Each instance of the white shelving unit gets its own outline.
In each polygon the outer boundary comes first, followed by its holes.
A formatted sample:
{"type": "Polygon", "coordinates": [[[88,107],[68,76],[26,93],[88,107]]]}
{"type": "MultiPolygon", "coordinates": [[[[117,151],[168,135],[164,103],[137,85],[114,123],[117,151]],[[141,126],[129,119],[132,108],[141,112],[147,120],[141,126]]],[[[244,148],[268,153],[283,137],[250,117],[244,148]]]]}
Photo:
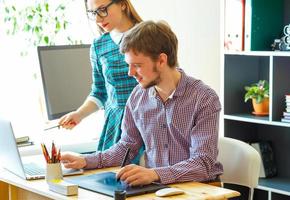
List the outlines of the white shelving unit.
{"type": "Polygon", "coordinates": [[[290,52],[250,51],[252,52],[224,53],[224,75],[223,85],[224,113],[223,117],[224,123],[224,136],[235,138],[250,143],[264,140],[271,141],[274,150],[274,154],[278,171],[278,176],[271,178],[260,178],[259,185],[255,190],[254,200],[264,199],[273,200],[282,200],[290,199],[290,158],[289,154],[290,150],[290,123],[281,122],[282,115],[285,110],[285,95],[290,93],[290,52]],[[270,89],[270,112],[268,116],[256,116],[252,114],[252,107],[251,102],[244,103],[245,86],[258,82],[260,80],[268,80],[270,89]]]}

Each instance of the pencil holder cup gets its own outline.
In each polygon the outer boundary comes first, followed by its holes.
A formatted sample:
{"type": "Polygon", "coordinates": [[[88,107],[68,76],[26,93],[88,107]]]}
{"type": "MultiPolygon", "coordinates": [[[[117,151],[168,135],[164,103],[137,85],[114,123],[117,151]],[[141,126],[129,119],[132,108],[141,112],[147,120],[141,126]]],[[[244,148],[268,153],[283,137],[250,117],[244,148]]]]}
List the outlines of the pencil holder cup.
{"type": "Polygon", "coordinates": [[[52,180],[55,179],[62,179],[63,177],[62,172],[61,163],[48,163],[46,166],[46,174],[45,178],[47,182],[52,180]]]}

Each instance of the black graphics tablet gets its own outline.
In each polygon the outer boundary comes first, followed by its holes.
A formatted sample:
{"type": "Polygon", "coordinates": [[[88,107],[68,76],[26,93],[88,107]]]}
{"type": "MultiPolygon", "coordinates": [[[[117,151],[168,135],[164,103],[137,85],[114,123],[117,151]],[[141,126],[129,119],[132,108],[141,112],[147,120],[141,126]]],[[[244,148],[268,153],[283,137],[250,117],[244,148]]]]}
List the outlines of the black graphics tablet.
{"type": "Polygon", "coordinates": [[[147,193],[152,193],[160,189],[167,188],[168,188],[168,186],[161,184],[157,183],[153,183],[148,185],[140,186],[136,186],[132,187],[121,181],[117,181],[116,178],[116,174],[112,172],[103,172],[105,173],[101,173],[84,176],[72,177],[66,178],[66,181],[76,184],[80,187],[82,188],[109,196],[113,197],[114,195],[114,191],[119,190],[126,190],[126,196],[132,196],[139,195],[147,193]]]}

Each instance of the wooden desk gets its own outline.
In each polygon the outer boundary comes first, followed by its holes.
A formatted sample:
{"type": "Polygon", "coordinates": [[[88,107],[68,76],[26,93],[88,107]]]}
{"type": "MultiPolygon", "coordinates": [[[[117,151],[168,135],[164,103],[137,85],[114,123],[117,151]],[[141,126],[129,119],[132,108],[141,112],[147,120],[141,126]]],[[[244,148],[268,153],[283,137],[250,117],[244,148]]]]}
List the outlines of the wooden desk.
{"type": "MultiPolygon", "coordinates": [[[[1,200],[46,200],[54,199],[61,200],[73,200],[77,199],[82,200],[112,200],[113,198],[86,190],[79,188],[79,192],[78,196],[71,196],[69,197],[52,192],[48,190],[48,186],[44,180],[40,180],[28,181],[24,180],[5,170],[0,169],[0,194],[1,200]]],[[[172,184],[169,186],[179,188],[185,191],[185,194],[168,197],[157,197],[154,193],[136,196],[127,198],[129,200],[166,200],[170,199],[181,200],[214,200],[225,199],[238,196],[240,195],[240,193],[232,190],[195,182],[186,182],[188,183],[172,184]]],[[[108,169],[94,170],[88,171],[84,174],[90,174],[99,172],[110,171],[115,171],[119,169],[113,168],[106,168],[108,169]]]]}

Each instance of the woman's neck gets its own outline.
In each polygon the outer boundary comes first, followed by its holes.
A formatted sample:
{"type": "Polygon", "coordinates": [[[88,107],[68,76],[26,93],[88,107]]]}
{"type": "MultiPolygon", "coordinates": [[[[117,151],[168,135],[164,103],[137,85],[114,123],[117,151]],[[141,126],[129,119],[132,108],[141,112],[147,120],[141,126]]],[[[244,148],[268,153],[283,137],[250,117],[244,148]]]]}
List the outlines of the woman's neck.
{"type": "Polygon", "coordinates": [[[115,28],[114,30],[113,28],[113,31],[123,33],[127,31],[132,28],[135,24],[127,17],[125,18],[127,19],[123,19],[124,21],[120,26],[115,28]]]}

